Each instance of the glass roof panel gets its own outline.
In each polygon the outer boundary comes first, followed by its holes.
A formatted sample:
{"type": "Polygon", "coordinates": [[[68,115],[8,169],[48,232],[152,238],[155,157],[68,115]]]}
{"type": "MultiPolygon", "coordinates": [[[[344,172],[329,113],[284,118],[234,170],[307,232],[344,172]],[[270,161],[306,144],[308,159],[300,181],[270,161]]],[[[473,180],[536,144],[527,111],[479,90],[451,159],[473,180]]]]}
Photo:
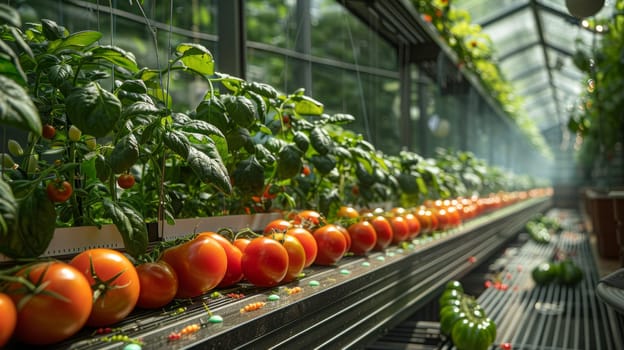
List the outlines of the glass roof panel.
{"type": "Polygon", "coordinates": [[[473,22],[478,23],[487,18],[491,18],[502,13],[505,13],[507,9],[521,4],[525,4],[529,2],[529,0],[452,0],[452,5],[469,11],[473,22]]]}
{"type": "Polygon", "coordinates": [[[548,83],[549,79],[546,69],[541,69],[535,74],[527,75],[519,79],[514,80],[512,83],[514,88],[518,91],[529,91],[530,88],[534,86],[543,84],[548,83]]]}
{"type": "Polygon", "coordinates": [[[513,52],[517,49],[539,41],[534,18],[530,9],[528,7],[523,10],[506,17],[502,20],[497,21],[481,29],[491,37],[495,45],[496,52],[498,57],[504,56],[513,52]]]}
{"type": "Polygon", "coordinates": [[[578,39],[587,40],[587,36],[588,32],[577,23],[570,22],[566,17],[562,17],[545,11],[540,11],[540,15],[543,29],[545,42],[550,45],[569,51],[573,53],[575,49],[575,41],[578,39]]]}
{"type": "Polygon", "coordinates": [[[536,65],[543,66],[545,65],[543,54],[540,46],[534,46],[530,48],[512,56],[509,56],[504,60],[500,62],[500,67],[505,74],[505,76],[513,76],[513,72],[521,71],[528,68],[526,66],[532,66],[536,65]]]}

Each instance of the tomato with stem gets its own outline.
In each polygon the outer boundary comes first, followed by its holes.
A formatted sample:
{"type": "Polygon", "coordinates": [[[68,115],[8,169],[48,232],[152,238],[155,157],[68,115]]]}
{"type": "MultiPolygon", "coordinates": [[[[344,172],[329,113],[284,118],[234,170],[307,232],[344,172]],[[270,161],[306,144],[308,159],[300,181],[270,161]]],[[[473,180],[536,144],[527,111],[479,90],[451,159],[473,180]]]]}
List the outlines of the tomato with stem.
{"type": "Polygon", "coordinates": [[[53,125],[47,124],[45,124],[42,129],[42,137],[46,138],[47,139],[53,139],[56,134],[56,129],[53,125]]]}
{"type": "Polygon", "coordinates": [[[290,282],[296,279],[304,269],[306,261],[306,254],[303,246],[298,239],[291,235],[280,233],[273,234],[273,238],[282,244],[288,253],[288,267],[286,275],[280,282],[290,282]]]}
{"type": "Polygon", "coordinates": [[[73,188],[69,181],[64,181],[57,179],[49,182],[46,187],[46,192],[49,199],[53,202],[61,203],[67,201],[71,196],[73,192],[73,188]]]}
{"type": "Polygon", "coordinates": [[[177,275],[179,284],[176,298],[189,298],[196,297],[213,289],[219,284],[226,274],[227,268],[227,256],[222,246],[215,240],[205,235],[198,235],[197,237],[179,245],[165,249],[160,258],[172,266],[177,275]]]}
{"type": "Polygon", "coordinates": [[[24,343],[36,345],[49,345],[69,338],[78,332],[86,323],[91,313],[93,304],[92,292],[89,282],[81,272],[67,263],[56,261],[34,263],[28,265],[17,272],[12,282],[8,283],[5,291],[11,298],[17,309],[17,323],[14,334],[15,338],[24,343]]]}
{"type": "Polygon", "coordinates": [[[287,231],[288,229],[292,227],[292,225],[289,221],[282,219],[275,219],[266,224],[263,230],[264,235],[265,234],[276,233],[283,233],[287,231]]]}
{"type": "Polygon", "coordinates": [[[272,287],[278,285],[284,278],[288,272],[289,262],[289,257],[286,248],[278,241],[268,237],[261,236],[251,240],[243,253],[242,260],[242,268],[244,276],[249,282],[257,286],[264,287],[272,287]]]}
{"type": "Polygon", "coordinates": [[[399,243],[404,241],[408,239],[409,235],[409,227],[407,222],[403,216],[391,216],[389,220],[393,230],[393,243],[399,243]]]}
{"type": "Polygon", "coordinates": [[[139,278],[135,267],[129,259],[118,251],[106,248],[92,248],[84,251],[73,258],[69,263],[86,277],[93,291],[93,309],[87,322],[89,326],[99,327],[111,325],[124,319],[135,307],[139,297],[140,289],[139,278]]]}
{"type": "Polygon", "coordinates": [[[117,183],[120,188],[124,189],[128,189],[134,186],[135,182],[135,176],[129,173],[122,173],[117,179],[117,183]]]}
{"type": "Polygon", "coordinates": [[[140,287],[140,291],[136,306],[145,309],[153,309],[160,308],[170,303],[174,298],[177,292],[178,284],[177,275],[171,266],[165,262],[161,260],[154,262],[147,262],[137,265],[136,270],[138,275],[140,287]]]}
{"type": "Polygon", "coordinates": [[[227,261],[226,273],[221,281],[217,286],[220,287],[228,287],[233,285],[242,280],[243,276],[241,263],[242,259],[242,253],[240,249],[219,233],[213,232],[201,232],[198,236],[206,235],[219,243],[224,250],[226,255],[227,261]]]}

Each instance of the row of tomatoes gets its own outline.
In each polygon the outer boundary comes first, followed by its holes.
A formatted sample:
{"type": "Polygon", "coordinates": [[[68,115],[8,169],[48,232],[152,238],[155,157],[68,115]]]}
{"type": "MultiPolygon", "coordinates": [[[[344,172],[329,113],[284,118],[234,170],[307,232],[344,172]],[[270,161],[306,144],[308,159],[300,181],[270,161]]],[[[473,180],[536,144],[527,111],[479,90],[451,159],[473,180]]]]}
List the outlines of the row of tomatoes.
{"type": "Polygon", "coordinates": [[[203,232],[184,242],[164,249],[156,261],[134,265],[126,256],[114,250],[97,248],[84,251],[67,262],[54,260],[38,262],[22,267],[10,275],[5,273],[1,275],[0,316],[0,348],[12,338],[27,344],[51,344],[67,339],[84,327],[105,327],[121,321],[136,307],[150,309],[165,306],[175,298],[193,298],[216,288],[230,287],[243,280],[259,287],[271,287],[294,280],[310,265],[334,265],[348,253],[361,255],[412,239],[421,234],[454,227],[478,213],[475,202],[447,201],[436,202],[410,210],[395,208],[389,212],[377,211],[359,212],[349,206],[340,208],[337,223],[327,223],[317,211],[304,210],[287,219],[275,220],[266,225],[261,235],[231,240],[216,232],[203,232]]]}

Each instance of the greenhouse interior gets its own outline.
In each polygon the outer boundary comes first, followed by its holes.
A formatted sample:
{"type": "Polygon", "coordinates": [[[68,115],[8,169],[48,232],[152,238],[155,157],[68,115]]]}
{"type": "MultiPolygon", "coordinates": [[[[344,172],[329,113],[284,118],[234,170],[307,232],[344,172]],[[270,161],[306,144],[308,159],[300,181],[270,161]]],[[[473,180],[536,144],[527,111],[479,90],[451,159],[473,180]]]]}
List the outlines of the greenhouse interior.
{"type": "Polygon", "coordinates": [[[0,349],[209,349],[624,350],[624,0],[6,0],[0,8],[0,349]]]}

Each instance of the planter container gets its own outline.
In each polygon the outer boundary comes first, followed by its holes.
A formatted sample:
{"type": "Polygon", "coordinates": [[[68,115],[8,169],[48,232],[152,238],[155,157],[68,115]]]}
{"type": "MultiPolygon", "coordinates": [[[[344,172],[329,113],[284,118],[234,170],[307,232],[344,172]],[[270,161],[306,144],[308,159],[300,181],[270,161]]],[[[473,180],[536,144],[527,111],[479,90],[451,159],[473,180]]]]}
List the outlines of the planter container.
{"type": "Polygon", "coordinates": [[[596,237],[598,252],[601,257],[608,259],[617,259],[620,255],[620,246],[617,237],[613,201],[607,193],[589,189],[586,193],[590,219],[592,225],[592,229],[596,237]]]}
{"type": "MultiPolygon", "coordinates": [[[[72,256],[90,248],[124,249],[123,239],[115,225],[109,224],[98,229],[96,226],[87,226],[64,228],[57,228],[47,250],[40,256],[44,257],[59,257],[72,256]]],[[[278,213],[269,213],[265,214],[240,215],[185,219],[177,219],[175,225],[159,224],[157,233],[149,229],[154,224],[148,224],[148,229],[151,241],[160,239],[169,240],[204,231],[217,231],[222,228],[229,228],[236,231],[245,228],[249,228],[255,231],[262,230],[270,221],[283,217],[278,213]],[[162,237],[158,234],[162,231],[162,237]]],[[[0,254],[0,262],[11,261],[8,257],[0,254]]]]}
{"type": "Polygon", "coordinates": [[[620,266],[624,268],[624,191],[614,191],[609,193],[609,197],[612,199],[613,209],[614,209],[616,238],[618,242],[620,249],[619,255],[620,261],[620,266]]]}

